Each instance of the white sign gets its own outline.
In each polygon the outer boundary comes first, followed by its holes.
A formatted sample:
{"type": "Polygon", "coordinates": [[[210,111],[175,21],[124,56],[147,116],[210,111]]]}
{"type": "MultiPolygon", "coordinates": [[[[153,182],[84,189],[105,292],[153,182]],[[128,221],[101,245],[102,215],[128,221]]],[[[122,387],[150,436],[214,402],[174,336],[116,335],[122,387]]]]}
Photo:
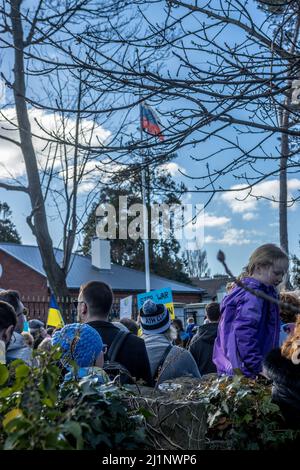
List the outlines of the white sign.
{"type": "Polygon", "coordinates": [[[126,317],[131,318],[132,316],[132,301],[133,297],[131,296],[129,296],[120,300],[120,319],[126,317]]]}

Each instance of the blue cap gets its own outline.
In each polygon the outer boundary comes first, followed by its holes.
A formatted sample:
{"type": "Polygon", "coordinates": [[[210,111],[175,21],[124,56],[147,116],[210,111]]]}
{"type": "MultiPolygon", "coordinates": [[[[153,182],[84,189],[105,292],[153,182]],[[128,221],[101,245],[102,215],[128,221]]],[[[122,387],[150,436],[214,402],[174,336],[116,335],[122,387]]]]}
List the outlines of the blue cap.
{"type": "Polygon", "coordinates": [[[45,326],[44,322],[38,319],[32,319],[28,321],[29,325],[29,328],[33,330],[35,329],[44,328],[45,326]]]}
{"type": "Polygon", "coordinates": [[[103,342],[101,337],[97,330],[86,324],[75,323],[64,326],[61,330],[55,332],[52,338],[52,344],[60,346],[63,352],[63,356],[62,359],[66,361],[75,361],[79,367],[89,367],[94,365],[95,361],[103,349],[103,342]]]}

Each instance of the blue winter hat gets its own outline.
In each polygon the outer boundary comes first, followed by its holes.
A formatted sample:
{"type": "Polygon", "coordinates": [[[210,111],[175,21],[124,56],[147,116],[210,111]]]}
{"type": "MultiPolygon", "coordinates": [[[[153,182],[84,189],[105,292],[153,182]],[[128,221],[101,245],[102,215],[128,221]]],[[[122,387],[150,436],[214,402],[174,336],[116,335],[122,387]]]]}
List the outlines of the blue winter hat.
{"type": "Polygon", "coordinates": [[[140,314],[141,322],[141,326],[144,334],[161,334],[165,332],[169,329],[171,324],[171,320],[169,312],[167,308],[162,304],[157,304],[150,299],[144,303],[140,314]]]}
{"type": "Polygon", "coordinates": [[[103,342],[101,337],[97,330],[86,324],[75,323],[71,324],[68,324],[60,330],[55,332],[52,338],[52,345],[59,345],[63,352],[62,360],[68,362],[72,360],[76,362],[79,367],[88,367],[93,366],[98,356],[103,349],[103,342]]]}

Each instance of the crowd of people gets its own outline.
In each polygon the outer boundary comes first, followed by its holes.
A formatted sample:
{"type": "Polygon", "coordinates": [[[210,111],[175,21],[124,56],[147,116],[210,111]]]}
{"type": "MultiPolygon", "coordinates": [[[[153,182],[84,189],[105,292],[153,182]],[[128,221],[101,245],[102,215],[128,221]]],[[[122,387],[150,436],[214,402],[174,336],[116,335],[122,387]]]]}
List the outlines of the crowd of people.
{"type": "Polygon", "coordinates": [[[81,378],[93,372],[101,384],[118,377],[121,383],[142,383],[151,387],[158,386],[163,382],[186,376],[199,379],[206,374],[213,374],[233,376],[238,369],[246,376],[255,380],[263,376],[273,382],[273,401],[279,405],[289,427],[300,428],[300,318],[296,312],[300,307],[300,298],[297,292],[279,292],[278,287],[288,269],[288,257],[280,248],[270,243],[256,249],[250,257],[248,265],[237,281],[228,285],[228,291],[221,304],[213,302],[206,305],[206,317],[204,323],[198,327],[194,318],[188,318],[185,329],[181,320],[176,318],[172,320],[168,309],[162,304],[147,300],[141,308],[137,322],[127,317],[115,322],[108,321],[113,301],[113,293],[109,285],[93,280],[80,288],[77,305],[77,322],[65,326],[59,330],[48,328],[40,319],[29,320],[29,331],[24,332],[24,306],[18,292],[12,290],[0,291],[0,341],[5,359],[8,363],[17,358],[23,359],[28,365],[32,364],[32,350],[50,351],[53,346],[59,346],[62,352],[61,360],[63,381],[81,378]],[[293,305],[294,309],[290,310],[288,305],[293,305]],[[279,298],[285,303],[280,305],[279,298]]]}

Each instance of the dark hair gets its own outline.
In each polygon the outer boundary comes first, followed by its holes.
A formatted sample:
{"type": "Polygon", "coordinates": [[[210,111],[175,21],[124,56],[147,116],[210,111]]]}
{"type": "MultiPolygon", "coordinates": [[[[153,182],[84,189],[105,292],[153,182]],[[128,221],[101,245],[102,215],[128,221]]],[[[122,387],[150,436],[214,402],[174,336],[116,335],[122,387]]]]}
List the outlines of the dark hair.
{"type": "Polygon", "coordinates": [[[130,318],[125,317],[120,319],[120,323],[127,327],[130,332],[135,335],[138,335],[139,326],[138,326],[137,322],[130,318]]]}
{"type": "Polygon", "coordinates": [[[5,290],[0,292],[0,300],[9,303],[14,309],[16,313],[19,307],[20,298],[20,294],[16,291],[12,290],[5,290]]]}
{"type": "Polygon", "coordinates": [[[3,330],[7,328],[12,325],[15,327],[17,322],[17,319],[15,311],[13,307],[7,302],[0,300],[0,330],[3,330]]]}
{"type": "Polygon", "coordinates": [[[206,315],[209,321],[213,321],[214,322],[219,320],[220,318],[221,313],[220,312],[220,304],[217,302],[212,302],[208,304],[207,304],[205,308],[206,312],[206,315]]]}
{"type": "Polygon", "coordinates": [[[184,331],[183,326],[182,320],[178,318],[176,318],[172,320],[172,324],[181,331],[184,331]]]}
{"type": "Polygon", "coordinates": [[[81,286],[80,291],[83,297],[84,302],[88,305],[89,310],[91,314],[101,317],[107,317],[110,312],[113,300],[113,294],[112,290],[109,285],[103,282],[97,281],[91,281],[81,286]]]}

